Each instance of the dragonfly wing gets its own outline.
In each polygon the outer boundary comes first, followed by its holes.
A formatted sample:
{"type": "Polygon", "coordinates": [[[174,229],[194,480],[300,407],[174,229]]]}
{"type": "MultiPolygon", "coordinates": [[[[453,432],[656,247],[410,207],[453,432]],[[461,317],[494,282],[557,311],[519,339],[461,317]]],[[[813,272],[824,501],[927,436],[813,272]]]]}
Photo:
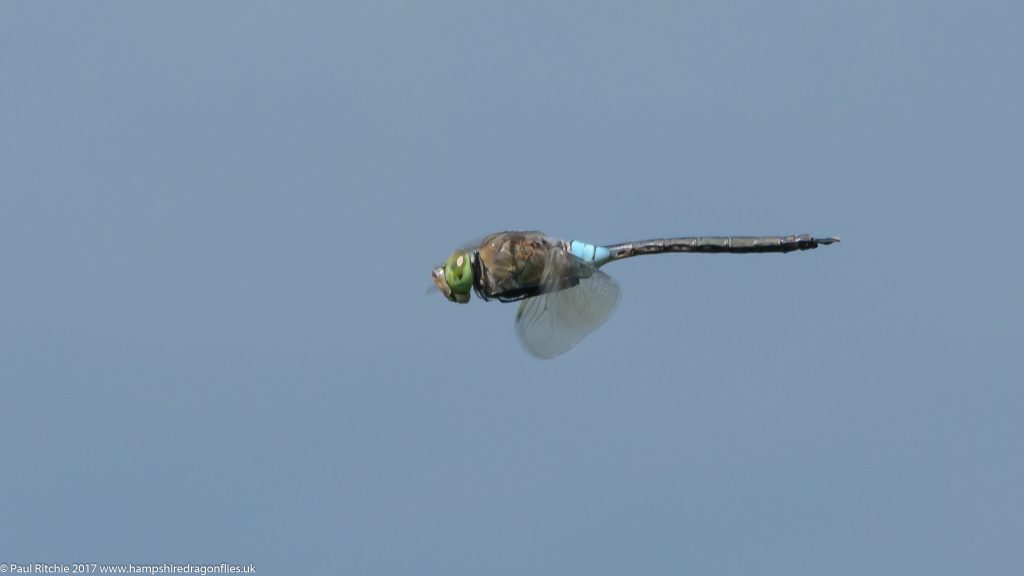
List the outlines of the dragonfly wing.
{"type": "Polygon", "coordinates": [[[587,335],[603,324],[614,310],[619,300],[620,290],[616,281],[600,270],[593,269],[592,274],[582,279],[574,286],[523,300],[518,309],[516,319],[517,334],[524,348],[533,355],[540,358],[552,358],[566,352],[575,346],[587,335]]]}

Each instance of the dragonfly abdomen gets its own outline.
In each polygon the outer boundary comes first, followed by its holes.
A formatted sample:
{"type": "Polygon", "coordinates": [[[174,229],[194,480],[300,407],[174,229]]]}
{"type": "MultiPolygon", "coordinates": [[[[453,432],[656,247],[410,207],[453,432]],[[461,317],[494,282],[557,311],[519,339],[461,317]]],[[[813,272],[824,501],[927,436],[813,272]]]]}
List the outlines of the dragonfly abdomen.
{"type": "Polygon", "coordinates": [[[667,252],[715,253],[784,253],[793,251],[814,249],[821,245],[826,245],[838,242],[838,238],[815,238],[809,235],[802,235],[757,237],[753,236],[740,236],[688,237],[650,240],[613,245],[608,247],[609,255],[608,260],[615,260],[634,256],[667,252]]]}
{"type": "Polygon", "coordinates": [[[611,252],[608,247],[591,244],[577,240],[572,240],[569,244],[569,249],[572,254],[583,261],[599,266],[607,262],[611,259],[611,252]]]}

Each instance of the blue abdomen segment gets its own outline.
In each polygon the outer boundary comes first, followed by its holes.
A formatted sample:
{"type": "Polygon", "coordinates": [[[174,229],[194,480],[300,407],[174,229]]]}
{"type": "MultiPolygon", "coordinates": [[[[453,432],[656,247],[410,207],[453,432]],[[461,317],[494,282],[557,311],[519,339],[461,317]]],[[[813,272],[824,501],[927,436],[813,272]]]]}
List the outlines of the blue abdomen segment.
{"type": "Polygon", "coordinates": [[[584,261],[593,263],[596,266],[600,266],[610,260],[610,251],[607,247],[594,245],[577,240],[570,241],[570,250],[574,256],[584,261]]]}

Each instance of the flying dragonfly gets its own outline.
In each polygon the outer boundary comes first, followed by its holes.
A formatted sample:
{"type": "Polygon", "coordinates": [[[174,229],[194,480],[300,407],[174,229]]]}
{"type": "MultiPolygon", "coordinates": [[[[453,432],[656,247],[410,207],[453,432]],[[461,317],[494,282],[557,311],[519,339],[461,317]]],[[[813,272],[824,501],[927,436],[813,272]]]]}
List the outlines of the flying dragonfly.
{"type": "Polygon", "coordinates": [[[433,269],[432,276],[436,287],[449,301],[468,304],[472,290],[484,301],[520,302],[516,315],[516,329],[520,342],[529,353],[540,358],[552,358],[568,351],[605,322],[617,305],[620,294],[618,283],[601,269],[605,264],[634,256],[674,252],[705,253],[782,253],[807,250],[839,242],[836,237],[817,238],[807,235],[754,237],[750,236],[686,237],[629,242],[602,246],[575,240],[568,241],[550,237],[538,231],[505,231],[486,236],[477,246],[455,250],[442,265],[433,269]]]}

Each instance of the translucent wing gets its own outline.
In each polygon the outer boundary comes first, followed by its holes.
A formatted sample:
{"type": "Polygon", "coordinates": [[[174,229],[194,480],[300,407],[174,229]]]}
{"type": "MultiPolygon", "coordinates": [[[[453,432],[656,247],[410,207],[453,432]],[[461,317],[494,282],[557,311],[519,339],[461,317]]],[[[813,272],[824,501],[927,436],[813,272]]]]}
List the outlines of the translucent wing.
{"type": "Polygon", "coordinates": [[[575,346],[587,335],[603,324],[614,310],[619,300],[620,290],[616,281],[600,270],[593,269],[591,276],[580,279],[579,283],[572,287],[543,294],[522,301],[517,311],[516,324],[517,333],[521,343],[528,352],[539,358],[552,358],[566,352],[575,346]]]}

